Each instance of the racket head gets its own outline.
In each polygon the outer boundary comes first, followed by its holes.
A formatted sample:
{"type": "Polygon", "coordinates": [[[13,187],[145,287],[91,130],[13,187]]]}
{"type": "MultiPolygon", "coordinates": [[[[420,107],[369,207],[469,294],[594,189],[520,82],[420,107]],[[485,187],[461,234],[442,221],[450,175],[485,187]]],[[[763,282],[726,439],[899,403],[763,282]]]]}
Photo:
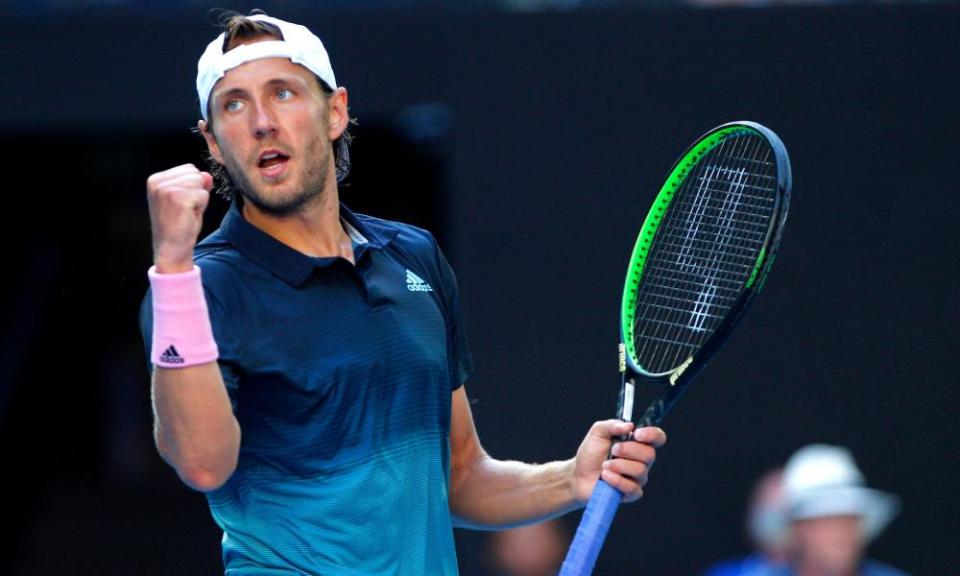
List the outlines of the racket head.
{"type": "MultiPolygon", "coordinates": [[[[785,146],[773,131],[755,122],[739,121],[718,126],[697,139],[672,166],[643,223],[630,257],[621,304],[621,337],[625,350],[624,367],[643,380],[669,384],[674,398],[721,345],[761,289],[774,260],[788,212],[792,183],[790,163],[785,146]]],[[[658,418],[670,407],[662,406],[658,418]]]]}
{"type": "MultiPolygon", "coordinates": [[[[787,214],[792,183],[789,160],[784,145],[772,131],[756,123],[743,121],[725,124],[710,131],[693,143],[674,165],[648,213],[631,255],[621,303],[621,338],[620,355],[621,389],[618,417],[644,426],[658,423],[694,376],[720,347],[762,287],[773,262],[787,214]],[[669,384],[637,419],[633,417],[635,379],[669,384]],[[659,354],[648,345],[660,339],[667,343],[667,354],[659,354]]],[[[585,576],[591,573],[618,504],[619,494],[601,480],[596,486],[560,572],[560,576],[585,576]]]]}

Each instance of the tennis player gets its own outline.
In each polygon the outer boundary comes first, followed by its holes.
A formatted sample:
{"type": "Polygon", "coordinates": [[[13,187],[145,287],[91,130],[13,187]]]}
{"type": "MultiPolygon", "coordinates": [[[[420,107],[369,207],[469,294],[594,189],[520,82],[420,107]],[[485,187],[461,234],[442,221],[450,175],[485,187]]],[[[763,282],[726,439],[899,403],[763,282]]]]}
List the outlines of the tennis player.
{"type": "Polygon", "coordinates": [[[206,493],[213,518],[223,530],[223,561],[228,575],[353,574],[429,575],[457,573],[452,526],[499,529],[542,521],[584,506],[599,476],[623,492],[626,502],[639,499],[665,432],[612,420],[593,424],[573,459],[537,465],[492,459],[479,443],[463,384],[473,369],[462,325],[456,279],[433,237],[423,229],[353,213],[339,202],[337,184],[349,168],[347,91],[338,85],[322,42],[307,28],[263,15],[233,15],[199,60],[197,82],[201,116],[198,127],[209,148],[214,175],[187,164],[150,176],[147,183],[154,251],[151,284],[140,318],[153,370],[155,437],[159,452],[188,486],[206,493]],[[215,183],[234,200],[218,231],[197,244],[202,216],[215,183]],[[632,435],[633,440],[616,444],[608,462],[613,436],[632,435]]]}

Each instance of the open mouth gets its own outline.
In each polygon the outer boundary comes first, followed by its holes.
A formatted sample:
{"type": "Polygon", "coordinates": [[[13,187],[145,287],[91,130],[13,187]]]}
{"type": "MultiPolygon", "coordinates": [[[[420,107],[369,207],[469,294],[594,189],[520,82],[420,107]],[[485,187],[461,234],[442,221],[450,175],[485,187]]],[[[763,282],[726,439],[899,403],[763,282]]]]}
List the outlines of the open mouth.
{"type": "Polygon", "coordinates": [[[260,155],[258,163],[258,167],[269,173],[276,173],[282,170],[284,166],[290,157],[278,151],[268,151],[260,155]]]}

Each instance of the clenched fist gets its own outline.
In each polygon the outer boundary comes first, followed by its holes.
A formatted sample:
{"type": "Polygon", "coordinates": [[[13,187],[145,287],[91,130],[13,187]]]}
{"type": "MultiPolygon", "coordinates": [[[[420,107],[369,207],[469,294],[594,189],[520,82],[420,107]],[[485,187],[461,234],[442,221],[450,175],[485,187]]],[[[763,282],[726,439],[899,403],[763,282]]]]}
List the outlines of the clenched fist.
{"type": "Polygon", "coordinates": [[[209,173],[200,171],[192,164],[185,164],[153,175],[147,179],[147,192],[153,239],[154,263],[159,273],[173,273],[189,271],[193,265],[192,253],[202,226],[202,216],[209,200],[213,179],[209,173]]]}

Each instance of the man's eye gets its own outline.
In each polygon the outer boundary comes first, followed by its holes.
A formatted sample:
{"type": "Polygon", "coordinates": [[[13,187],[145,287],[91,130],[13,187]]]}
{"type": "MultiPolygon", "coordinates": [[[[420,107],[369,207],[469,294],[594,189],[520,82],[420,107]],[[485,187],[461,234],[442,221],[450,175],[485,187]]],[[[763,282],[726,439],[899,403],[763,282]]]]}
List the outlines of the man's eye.
{"type": "Polygon", "coordinates": [[[293,95],[292,91],[288,89],[284,88],[277,91],[277,98],[281,100],[286,100],[292,97],[293,95]]]}
{"type": "Polygon", "coordinates": [[[223,109],[229,112],[233,112],[237,111],[241,108],[242,104],[239,100],[231,100],[226,102],[223,109]]]}

